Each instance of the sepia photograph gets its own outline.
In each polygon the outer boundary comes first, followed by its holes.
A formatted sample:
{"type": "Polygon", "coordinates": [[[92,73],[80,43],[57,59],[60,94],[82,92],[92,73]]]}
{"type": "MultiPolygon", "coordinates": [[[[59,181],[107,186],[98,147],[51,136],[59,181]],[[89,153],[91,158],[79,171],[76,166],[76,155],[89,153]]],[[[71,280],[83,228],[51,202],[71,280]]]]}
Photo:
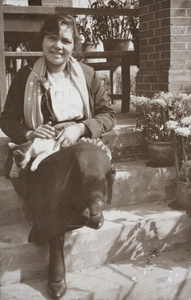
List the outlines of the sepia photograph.
{"type": "Polygon", "coordinates": [[[191,300],[191,0],[0,0],[0,300],[191,300]]]}

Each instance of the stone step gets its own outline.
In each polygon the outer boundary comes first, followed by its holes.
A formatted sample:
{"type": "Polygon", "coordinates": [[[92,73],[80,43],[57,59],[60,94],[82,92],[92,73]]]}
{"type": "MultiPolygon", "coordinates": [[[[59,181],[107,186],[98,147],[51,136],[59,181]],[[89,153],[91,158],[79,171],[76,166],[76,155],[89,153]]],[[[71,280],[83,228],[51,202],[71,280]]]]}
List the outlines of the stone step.
{"type": "MultiPolygon", "coordinates": [[[[166,200],[174,198],[175,194],[175,188],[173,182],[174,175],[174,167],[163,168],[147,167],[147,161],[139,160],[140,161],[124,162],[119,162],[115,163],[117,173],[113,188],[112,206],[114,207],[145,203],[166,200]]],[[[0,225],[7,225],[21,222],[28,217],[27,212],[24,208],[23,202],[15,191],[11,181],[4,177],[0,177],[0,225]]]]}
{"type": "MultiPolygon", "coordinates": [[[[127,158],[131,159],[144,158],[148,156],[146,147],[143,138],[142,132],[133,130],[135,129],[137,113],[126,113],[122,114],[117,114],[117,124],[113,130],[104,134],[102,138],[104,143],[111,149],[112,155],[114,161],[118,161],[123,160],[127,158]]],[[[0,130],[0,154],[1,152],[0,161],[0,176],[5,175],[5,164],[9,150],[8,146],[8,142],[11,140],[0,130]]]]}
{"type": "Polygon", "coordinates": [[[134,160],[142,158],[147,158],[148,156],[147,148],[144,139],[143,135],[141,131],[135,131],[136,124],[136,120],[139,114],[135,113],[129,113],[117,114],[117,123],[115,127],[112,131],[105,133],[102,138],[103,142],[111,149],[112,155],[114,161],[129,160],[134,160]]]}
{"type": "MultiPolygon", "coordinates": [[[[191,274],[190,270],[191,266],[191,255],[190,244],[185,244],[166,251],[161,251],[156,248],[156,251],[152,252],[145,256],[136,260],[131,260],[125,259],[120,262],[107,264],[99,267],[94,267],[77,270],[71,273],[67,271],[66,278],[68,288],[65,295],[62,299],[73,300],[131,300],[138,300],[142,299],[147,300],[159,299],[164,300],[174,299],[181,300],[189,300],[190,296],[191,274]]],[[[6,300],[10,299],[19,300],[51,300],[47,290],[47,279],[37,279],[17,284],[5,286],[1,288],[1,300],[6,300]]]]}
{"type": "MultiPolygon", "coordinates": [[[[158,202],[112,209],[103,211],[105,222],[103,226],[100,230],[94,230],[86,227],[66,233],[65,246],[65,259],[67,272],[71,272],[82,269],[94,266],[99,266],[113,262],[131,259],[135,261],[141,257],[145,257],[150,253],[160,252],[173,246],[173,245],[187,243],[190,239],[190,220],[184,210],[179,209],[173,201],[167,202],[158,202]]],[[[1,270],[1,285],[4,286],[38,278],[45,278],[47,273],[48,255],[48,245],[38,246],[32,243],[27,243],[27,238],[31,227],[30,223],[17,224],[1,227],[0,242],[1,270]]]]}
{"type": "Polygon", "coordinates": [[[8,143],[10,140],[7,136],[6,137],[0,129],[0,176],[3,176],[5,173],[5,164],[8,154],[9,150],[8,143]]]}

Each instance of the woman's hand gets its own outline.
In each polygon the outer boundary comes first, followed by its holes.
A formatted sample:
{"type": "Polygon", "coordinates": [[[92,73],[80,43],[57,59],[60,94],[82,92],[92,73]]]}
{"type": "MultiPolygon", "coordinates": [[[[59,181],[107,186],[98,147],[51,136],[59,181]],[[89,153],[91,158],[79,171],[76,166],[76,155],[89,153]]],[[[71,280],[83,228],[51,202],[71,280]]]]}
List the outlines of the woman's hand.
{"type": "Polygon", "coordinates": [[[51,138],[55,137],[56,134],[55,129],[52,125],[52,123],[51,122],[47,122],[49,123],[39,126],[36,130],[27,132],[26,136],[25,136],[27,140],[33,140],[38,137],[39,138],[51,138]]]}
{"type": "Polygon", "coordinates": [[[82,123],[78,124],[72,125],[68,127],[61,131],[61,132],[58,136],[57,141],[54,147],[55,148],[59,145],[61,144],[63,147],[67,147],[72,145],[78,140],[80,136],[84,135],[86,131],[86,126],[82,123]]]}

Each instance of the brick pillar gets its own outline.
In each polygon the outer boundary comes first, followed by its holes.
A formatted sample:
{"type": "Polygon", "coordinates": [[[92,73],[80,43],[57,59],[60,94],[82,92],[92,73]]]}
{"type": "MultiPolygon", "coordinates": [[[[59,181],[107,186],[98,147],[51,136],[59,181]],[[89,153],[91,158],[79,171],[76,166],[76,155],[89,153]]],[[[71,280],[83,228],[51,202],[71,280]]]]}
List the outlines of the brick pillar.
{"type": "Polygon", "coordinates": [[[160,91],[181,92],[191,93],[191,0],[139,0],[140,14],[140,64],[136,79],[136,91],[137,95],[151,96],[155,93],[160,91]]]}

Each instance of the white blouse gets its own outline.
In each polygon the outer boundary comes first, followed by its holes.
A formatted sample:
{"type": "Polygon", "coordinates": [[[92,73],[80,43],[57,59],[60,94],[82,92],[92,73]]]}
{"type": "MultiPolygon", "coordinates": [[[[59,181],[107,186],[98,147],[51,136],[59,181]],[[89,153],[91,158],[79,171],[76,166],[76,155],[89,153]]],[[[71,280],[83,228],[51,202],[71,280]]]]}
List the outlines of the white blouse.
{"type": "Polygon", "coordinates": [[[71,81],[69,76],[68,74],[66,78],[57,79],[55,80],[48,72],[48,78],[50,82],[51,86],[51,93],[52,105],[53,111],[58,122],[61,121],[76,120],[80,119],[84,117],[84,112],[82,99],[80,94],[78,90],[73,81],[71,81]]]}

